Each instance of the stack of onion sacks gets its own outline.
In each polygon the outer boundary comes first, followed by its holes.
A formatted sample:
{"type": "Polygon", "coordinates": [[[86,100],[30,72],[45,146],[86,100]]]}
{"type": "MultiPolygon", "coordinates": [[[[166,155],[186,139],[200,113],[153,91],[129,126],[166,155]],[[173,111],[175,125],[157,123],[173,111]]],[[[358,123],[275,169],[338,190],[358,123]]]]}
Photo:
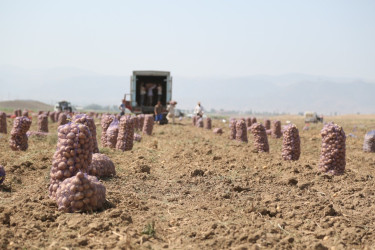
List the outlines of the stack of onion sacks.
{"type": "Polygon", "coordinates": [[[129,116],[123,116],[120,120],[119,126],[119,130],[117,139],[116,148],[117,149],[124,151],[128,151],[132,149],[133,148],[134,134],[134,120],[129,116]]]}
{"type": "Polygon", "coordinates": [[[212,122],[211,118],[207,117],[206,121],[205,126],[206,129],[211,130],[212,126],[212,122]]]}
{"type": "Polygon", "coordinates": [[[152,135],[153,126],[154,122],[154,118],[153,115],[146,115],[144,121],[143,129],[142,130],[143,134],[150,135],[152,135]]]}
{"type": "Polygon", "coordinates": [[[107,145],[106,133],[108,128],[115,118],[115,116],[113,115],[103,114],[101,118],[101,125],[102,129],[101,138],[101,142],[103,147],[106,147],[107,145]]]}
{"type": "Polygon", "coordinates": [[[44,114],[42,114],[38,116],[38,132],[41,132],[48,133],[48,116],[44,114]]]}
{"type": "Polygon", "coordinates": [[[321,131],[322,140],[321,153],[319,165],[319,170],[325,172],[335,175],[343,174],[345,170],[346,162],[346,136],[344,131],[342,127],[336,124],[332,123],[327,123],[321,131]]]}
{"type": "Polygon", "coordinates": [[[236,122],[236,140],[240,142],[248,142],[247,131],[247,127],[245,121],[241,119],[236,122]]]}
{"type": "Polygon", "coordinates": [[[100,183],[96,177],[85,174],[81,172],[78,172],[72,177],[66,179],[61,183],[57,189],[56,194],[56,199],[59,210],[65,212],[77,212],[94,211],[98,210],[103,209],[106,199],[106,189],[102,183],[100,183]]]}
{"type": "Polygon", "coordinates": [[[235,118],[231,118],[229,122],[230,133],[230,137],[228,137],[232,140],[235,140],[236,138],[236,124],[237,122],[235,118]]]}
{"type": "Polygon", "coordinates": [[[99,152],[97,140],[96,135],[97,135],[96,131],[96,127],[94,119],[92,117],[85,114],[79,114],[74,116],[73,121],[76,123],[78,123],[86,125],[90,130],[91,136],[92,134],[93,148],[93,153],[97,153],[99,152]]]}
{"type": "Polygon", "coordinates": [[[298,128],[293,124],[290,124],[285,127],[283,134],[282,156],[283,160],[288,160],[295,161],[299,159],[301,151],[300,146],[300,140],[298,128]]]}
{"type": "Polygon", "coordinates": [[[269,147],[268,140],[265,128],[261,123],[253,123],[251,127],[251,131],[253,135],[254,139],[254,146],[257,152],[269,152],[269,147]]]}
{"type": "Polygon", "coordinates": [[[281,122],[277,120],[272,122],[271,135],[274,138],[280,138],[282,136],[281,127],[281,122]]]}
{"type": "Polygon", "coordinates": [[[30,127],[32,122],[29,118],[25,117],[16,117],[14,121],[13,127],[11,131],[11,137],[9,141],[11,149],[15,151],[21,150],[22,151],[26,151],[28,147],[28,138],[26,134],[30,127]]]}
{"type": "Polygon", "coordinates": [[[117,139],[119,130],[119,122],[115,117],[114,119],[106,131],[106,146],[110,148],[115,148],[117,143],[117,139]]]}
{"type": "Polygon", "coordinates": [[[69,123],[58,127],[58,136],[57,149],[53,156],[50,177],[49,196],[54,199],[56,194],[57,189],[60,183],[66,179],[76,175],[78,171],[87,172],[88,167],[91,163],[92,159],[93,140],[89,129],[86,125],[74,123],[69,123]]]}

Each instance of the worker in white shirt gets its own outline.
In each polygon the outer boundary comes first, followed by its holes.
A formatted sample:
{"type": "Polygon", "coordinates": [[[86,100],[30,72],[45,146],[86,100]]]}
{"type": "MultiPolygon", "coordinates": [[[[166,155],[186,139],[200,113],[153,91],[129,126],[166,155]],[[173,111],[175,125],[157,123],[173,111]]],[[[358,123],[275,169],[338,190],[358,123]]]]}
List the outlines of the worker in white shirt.
{"type": "Polygon", "coordinates": [[[153,106],[153,91],[156,87],[156,84],[152,85],[150,88],[149,86],[147,90],[148,100],[148,104],[149,106],[153,106]]]}
{"type": "Polygon", "coordinates": [[[194,110],[194,115],[201,117],[203,116],[204,112],[203,105],[202,107],[200,102],[198,102],[197,105],[194,110]]]}

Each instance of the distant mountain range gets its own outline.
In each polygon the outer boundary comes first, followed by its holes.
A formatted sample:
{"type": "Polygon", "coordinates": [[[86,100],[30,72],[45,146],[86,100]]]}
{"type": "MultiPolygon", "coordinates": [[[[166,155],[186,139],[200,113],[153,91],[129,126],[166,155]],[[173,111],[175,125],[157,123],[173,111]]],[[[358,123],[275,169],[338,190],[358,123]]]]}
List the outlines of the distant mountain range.
{"type": "MultiPolygon", "coordinates": [[[[216,109],[248,111],[246,110],[296,113],[310,110],[325,114],[330,114],[336,112],[340,114],[353,113],[375,113],[375,83],[352,78],[336,78],[320,76],[314,76],[299,74],[288,74],[277,76],[260,76],[216,78],[186,77],[174,76],[173,87],[173,97],[178,103],[178,107],[184,109],[193,109],[197,101],[201,101],[206,109],[216,109]]],[[[25,70],[20,68],[8,66],[0,66],[0,100],[19,99],[32,99],[41,101],[53,105],[56,101],[65,99],[71,101],[74,105],[85,106],[90,104],[109,105],[119,105],[124,94],[129,92],[130,71],[127,75],[121,76],[103,75],[88,71],[72,68],[58,68],[46,70],[25,70]]]]}

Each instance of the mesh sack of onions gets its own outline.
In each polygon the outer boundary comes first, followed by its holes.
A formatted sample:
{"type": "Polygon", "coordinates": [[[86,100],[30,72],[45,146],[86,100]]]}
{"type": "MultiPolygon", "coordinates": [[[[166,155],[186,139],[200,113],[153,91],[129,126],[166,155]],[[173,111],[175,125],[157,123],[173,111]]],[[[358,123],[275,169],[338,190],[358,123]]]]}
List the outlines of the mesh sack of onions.
{"type": "Polygon", "coordinates": [[[64,125],[68,123],[67,116],[65,113],[60,113],[58,116],[58,126],[64,125]]]}
{"type": "Polygon", "coordinates": [[[206,129],[211,130],[212,126],[212,122],[211,118],[207,117],[206,121],[205,126],[206,129]]]}
{"type": "Polygon", "coordinates": [[[142,131],[144,125],[145,115],[143,114],[141,114],[137,116],[138,120],[138,130],[141,131],[142,131]]]}
{"type": "Polygon", "coordinates": [[[219,134],[220,136],[223,132],[224,131],[220,128],[214,128],[213,131],[214,134],[219,134]]]}
{"type": "Polygon", "coordinates": [[[299,131],[297,127],[293,124],[290,124],[286,126],[284,131],[283,134],[282,155],[283,160],[288,160],[295,161],[299,159],[301,151],[300,146],[300,142],[299,131]]]}
{"type": "Polygon", "coordinates": [[[332,123],[327,123],[321,131],[322,140],[321,153],[319,165],[319,171],[327,172],[331,174],[336,175],[342,174],[345,170],[346,162],[346,136],[344,131],[342,127],[336,124],[332,123]]]}
{"type": "Polygon", "coordinates": [[[237,123],[236,119],[232,118],[231,117],[229,123],[230,133],[229,137],[231,140],[235,140],[236,138],[236,123],[237,123]]]}
{"type": "Polygon", "coordinates": [[[364,139],[363,150],[366,152],[375,152],[375,130],[372,130],[365,135],[364,139]]]}
{"type": "Polygon", "coordinates": [[[114,164],[109,157],[104,154],[96,153],[94,153],[92,157],[92,162],[88,168],[88,174],[99,178],[110,177],[116,175],[115,167],[114,164]]]}
{"type": "Polygon", "coordinates": [[[38,132],[43,132],[48,133],[48,116],[44,114],[38,116],[38,132]]]}
{"type": "Polygon", "coordinates": [[[247,144],[248,140],[247,133],[247,129],[245,121],[241,119],[236,122],[236,140],[242,142],[246,142],[247,144]]]}
{"type": "Polygon", "coordinates": [[[259,152],[269,152],[269,147],[268,140],[265,128],[261,123],[253,123],[251,127],[251,131],[253,135],[254,139],[254,145],[255,149],[259,152]]]}
{"type": "Polygon", "coordinates": [[[95,112],[89,112],[88,116],[92,118],[95,118],[95,112]]]}
{"type": "Polygon", "coordinates": [[[101,138],[102,146],[105,147],[107,146],[106,133],[106,132],[108,128],[115,118],[113,115],[103,114],[101,118],[101,125],[102,129],[101,138]]]}
{"type": "Polygon", "coordinates": [[[281,127],[281,122],[277,120],[272,122],[271,135],[274,138],[280,138],[282,136],[281,127]]]}
{"type": "Polygon", "coordinates": [[[74,116],[73,121],[76,123],[78,123],[86,125],[90,130],[91,136],[92,134],[93,148],[93,153],[97,153],[99,152],[97,140],[97,135],[95,122],[93,118],[85,114],[79,114],[74,116]]]}
{"type": "Polygon", "coordinates": [[[142,130],[143,134],[150,135],[152,135],[153,126],[154,122],[154,118],[153,115],[146,115],[144,121],[143,129],[142,130]]]}
{"type": "Polygon", "coordinates": [[[139,121],[138,118],[136,116],[132,116],[131,119],[133,120],[134,126],[134,130],[137,131],[139,130],[139,123],[138,125],[139,121]]]}
{"type": "Polygon", "coordinates": [[[252,121],[250,117],[247,117],[245,121],[246,121],[246,125],[248,128],[251,127],[252,123],[252,121]]]}
{"type": "Polygon", "coordinates": [[[49,117],[54,124],[56,122],[55,117],[55,111],[50,113],[49,112],[49,117]]]}
{"type": "Polygon", "coordinates": [[[134,123],[133,118],[132,120],[130,116],[124,116],[120,119],[118,136],[117,138],[116,149],[124,151],[128,151],[132,149],[133,148],[134,134],[134,123]]]}
{"type": "Polygon", "coordinates": [[[2,184],[4,182],[6,174],[4,167],[1,165],[0,166],[0,184],[2,184]]]}
{"type": "Polygon", "coordinates": [[[58,122],[60,114],[63,113],[61,111],[57,111],[56,113],[55,111],[55,121],[58,122]]]}
{"type": "Polygon", "coordinates": [[[142,138],[140,134],[134,133],[134,141],[138,142],[142,142],[141,141],[142,138]]]}
{"type": "Polygon", "coordinates": [[[9,141],[11,149],[15,151],[26,151],[28,147],[28,138],[26,134],[30,127],[32,122],[29,118],[20,116],[22,117],[19,117],[15,118],[11,132],[11,136],[9,141]]]}
{"type": "Polygon", "coordinates": [[[56,194],[56,200],[59,210],[65,212],[77,212],[94,211],[103,209],[106,198],[106,189],[103,184],[99,182],[95,176],[88,175],[81,172],[78,172],[73,176],[64,180],[57,189],[56,194]]]}
{"type": "Polygon", "coordinates": [[[257,123],[257,121],[256,117],[252,117],[251,120],[251,124],[257,123]]]}
{"type": "Polygon", "coordinates": [[[22,116],[22,112],[21,109],[18,109],[14,110],[14,115],[17,117],[21,117],[22,116]]]}
{"type": "Polygon", "coordinates": [[[0,133],[8,134],[7,133],[7,116],[5,112],[0,112],[0,133]]]}
{"type": "Polygon", "coordinates": [[[264,121],[264,125],[266,130],[270,130],[271,128],[271,121],[269,119],[265,119],[264,121]]]}
{"type": "Polygon", "coordinates": [[[108,128],[106,132],[106,146],[110,148],[115,148],[117,143],[117,139],[119,130],[119,121],[116,119],[114,119],[108,128]]]}
{"type": "Polygon", "coordinates": [[[196,127],[201,128],[205,127],[204,126],[203,118],[199,117],[201,118],[198,118],[197,122],[196,120],[196,127]]]}
{"type": "Polygon", "coordinates": [[[29,112],[26,110],[25,110],[22,112],[22,116],[27,117],[29,117],[29,112]]]}
{"type": "Polygon", "coordinates": [[[58,134],[57,149],[53,156],[50,174],[50,178],[49,195],[51,198],[55,198],[56,191],[60,183],[64,180],[73,176],[79,171],[86,172],[92,160],[92,153],[93,143],[91,134],[89,129],[86,125],[74,123],[69,123],[58,127],[58,134]]]}

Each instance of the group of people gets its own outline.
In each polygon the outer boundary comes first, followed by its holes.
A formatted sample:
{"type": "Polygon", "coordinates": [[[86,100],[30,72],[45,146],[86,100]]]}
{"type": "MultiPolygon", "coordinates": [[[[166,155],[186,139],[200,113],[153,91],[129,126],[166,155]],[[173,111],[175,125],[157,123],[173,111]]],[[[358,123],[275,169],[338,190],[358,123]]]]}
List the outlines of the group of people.
{"type": "MultiPolygon", "coordinates": [[[[178,103],[175,101],[170,101],[168,105],[167,106],[166,111],[168,112],[166,117],[169,123],[170,122],[175,123],[175,107],[178,103]]],[[[154,108],[155,122],[159,124],[163,119],[163,113],[164,109],[162,104],[161,103],[160,98],[154,108]]],[[[194,110],[194,115],[201,117],[202,117],[204,113],[204,109],[200,102],[198,102],[197,105],[194,110]]],[[[120,111],[121,110],[120,114],[121,116],[125,114],[125,112],[126,108],[131,109],[131,107],[128,107],[127,103],[125,99],[124,100],[123,98],[122,103],[119,107],[120,111]]]]}
{"type": "MultiPolygon", "coordinates": [[[[170,101],[166,109],[167,113],[168,112],[166,117],[168,121],[168,122],[172,122],[173,125],[175,122],[175,107],[177,103],[176,101],[170,101]]],[[[163,107],[160,101],[158,101],[154,108],[155,119],[156,123],[160,124],[162,122],[163,118],[163,107]]]]}
{"type": "Polygon", "coordinates": [[[149,83],[147,88],[145,84],[141,84],[140,93],[140,106],[145,106],[145,97],[147,93],[147,105],[152,107],[153,103],[154,89],[157,88],[157,100],[158,102],[161,101],[162,97],[163,91],[161,84],[155,85],[157,84],[155,84],[150,85],[149,83]]]}

